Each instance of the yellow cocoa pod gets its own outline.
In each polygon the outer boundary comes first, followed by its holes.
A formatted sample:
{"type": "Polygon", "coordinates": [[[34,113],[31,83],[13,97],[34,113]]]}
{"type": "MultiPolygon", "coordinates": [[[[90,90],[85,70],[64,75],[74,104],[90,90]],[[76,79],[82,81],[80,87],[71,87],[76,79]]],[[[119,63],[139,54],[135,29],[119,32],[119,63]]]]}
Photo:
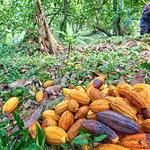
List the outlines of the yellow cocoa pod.
{"type": "Polygon", "coordinates": [[[57,114],[61,114],[67,110],[68,110],[68,104],[69,100],[66,100],[61,102],[55,107],[55,111],[57,114]]]}
{"type": "Polygon", "coordinates": [[[42,124],[42,128],[45,128],[51,126],[57,126],[57,124],[56,120],[50,118],[46,118],[48,119],[43,120],[42,124]]]}
{"type": "Polygon", "coordinates": [[[85,89],[81,86],[76,86],[75,89],[82,92],[85,92],[85,89]]]}
{"type": "Polygon", "coordinates": [[[54,82],[53,80],[47,80],[45,83],[44,81],[43,88],[46,88],[52,85],[54,82]]]}
{"type": "Polygon", "coordinates": [[[76,121],[70,128],[67,133],[69,139],[72,139],[78,135],[78,132],[81,126],[81,122],[85,119],[80,119],[76,121]]]}
{"type": "Polygon", "coordinates": [[[43,112],[42,115],[43,119],[45,119],[49,118],[53,119],[57,121],[61,118],[60,117],[54,110],[47,110],[43,112]]]}
{"type": "Polygon", "coordinates": [[[74,122],[74,118],[73,114],[69,111],[67,111],[69,110],[65,111],[62,115],[59,120],[59,125],[58,123],[59,127],[60,127],[64,129],[66,131],[68,131],[70,127],[71,127],[74,122]]]}
{"type": "Polygon", "coordinates": [[[91,150],[90,145],[86,144],[87,145],[82,145],[82,150],[91,150]]]}
{"type": "Polygon", "coordinates": [[[114,98],[116,97],[112,98],[115,99],[111,102],[111,106],[112,110],[120,113],[136,121],[138,121],[137,116],[136,118],[137,110],[135,109],[128,103],[123,99],[124,98],[118,97],[114,98]]]}
{"type": "Polygon", "coordinates": [[[110,109],[110,105],[109,101],[108,101],[104,99],[100,99],[100,100],[93,101],[90,106],[90,109],[94,112],[98,112],[106,110],[109,110],[110,109]]]}
{"type": "Polygon", "coordinates": [[[69,99],[68,107],[69,111],[73,112],[73,113],[78,111],[79,107],[79,105],[76,100],[72,99],[70,101],[69,99]]]}
{"type": "Polygon", "coordinates": [[[117,87],[116,87],[112,85],[110,85],[108,91],[108,95],[110,96],[119,97],[119,93],[117,87]]]}
{"type": "Polygon", "coordinates": [[[14,111],[14,110],[17,106],[19,102],[19,99],[16,97],[11,97],[13,98],[9,98],[4,105],[2,109],[2,112],[4,113],[7,112],[5,113],[10,113],[14,111]]]}
{"type": "Polygon", "coordinates": [[[150,85],[148,84],[139,83],[134,85],[133,84],[133,88],[138,92],[139,92],[145,88],[146,87],[150,89],[150,85]]]}
{"type": "Polygon", "coordinates": [[[44,94],[43,91],[39,91],[38,93],[37,91],[35,98],[37,102],[41,102],[44,98],[44,94]]]}
{"type": "Polygon", "coordinates": [[[58,145],[66,143],[67,139],[67,134],[62,128],[54,126],[49,127],[45,128],[44,132],[45,131],[46,142],[47,144],[58,145]]]}
{"type": "Polygon", "coordinates": [[[39,125],[38,121],[36,121],[28,127],[28,130],[31,137],[32,138],[34,139],[36,136],[36,127],[37,125],[40,129],[41,128],[40,123],[39,125]]]}
{"type": "Polygon", "coordinates": [[[96,115],[93,111],[89,110],[87,114],[87,118],[92,120],[96,120],[96,115]]]}
{"type": "Polygon", "coordinates": [[[142,122],[142,127],[144,131],[150,133],[150,119],[147,119],[142,122]]]}
{"type": "Polygon", "coordinates": [[[90,101],[90,99],[86,93],[84,92],[79,91],[77,90],[73,90],[75,91],[71,91],[69,95],[71,98],[76,100],[79,104],[84,105],[88,105],[90,101]]]}
{"type": "Polygon", "coordinates": [[[75,119],[79,119],[84,118],[86,117],[89,110],[89,106],[83,106],[79,108],[79,109],[75,114],[75,119]]]}
{"type": "MultiPolygon", "coordinates": [[[[74,91],[74,89],[64,88],[62,89],[64,96],[70,96],[68,95],[72,92],[70,91],[74,91]]],[[[76,91],[76,90],[75,89],[75,91],[76,91]]]]}
{"type": "Polygon", "coordinates": [[[112,144],[103,144],[98,147],[94,149],[96,150],[131,150],[127,148],[120,145],[112,144]]]}

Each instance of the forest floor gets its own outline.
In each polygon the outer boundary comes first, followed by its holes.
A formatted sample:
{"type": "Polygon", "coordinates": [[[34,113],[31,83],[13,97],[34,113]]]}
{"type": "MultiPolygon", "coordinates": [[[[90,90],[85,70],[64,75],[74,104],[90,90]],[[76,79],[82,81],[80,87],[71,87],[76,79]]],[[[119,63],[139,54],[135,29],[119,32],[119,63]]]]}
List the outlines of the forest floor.
{"type": "MultiPolygon", "coordinates": [[[[144,70],[145,72],[142,78],[143,78],[144,82],[150,84],[150,37],[146,36],[135,37],[131,36],[132,37],[119,37],[109,38],[105,40],[102,40],[98,43],[93,44],[85,46],[77,46],[72,50],[68,52],[54,56],[42,53],[37,51],[33,52],[30,47],[24,47],[8,46],[6,45],[0,46],[0,107],[1,109],[3,104],[10,96],[15,96],[20,98],[20,102],[25,105],[20,105],[22,109],[29,107],[31,104],[36,105],[35,98],[35,93],[40,87],[43,82],[47,80],[54,80],[55,84],[58,84],[60,78],[65,77],[67,80],[64,87],[72,87],[75,85],[85,85],[95,76],[100,73],[103,73],[107,75],[106,83],[117,85],[119,77],[123,77],[127,82],[131,82],[140,71],[144,70]],[[34,85],[30,86],[34,81],[34,85]]],[[[0,127],[0,137],[4,137],[0,141],[0,145],[5,145],[4,138],[7,134],[6,130],[10,125],[11,117],[3,119],[4,115],[0,115],[0,121],[3,121],[3,123],[0,127]]],[[[14,142],[10,143],[10,145],[14,142]]],[[[4,147],[0,147],[0,149],[4,147]]]]}

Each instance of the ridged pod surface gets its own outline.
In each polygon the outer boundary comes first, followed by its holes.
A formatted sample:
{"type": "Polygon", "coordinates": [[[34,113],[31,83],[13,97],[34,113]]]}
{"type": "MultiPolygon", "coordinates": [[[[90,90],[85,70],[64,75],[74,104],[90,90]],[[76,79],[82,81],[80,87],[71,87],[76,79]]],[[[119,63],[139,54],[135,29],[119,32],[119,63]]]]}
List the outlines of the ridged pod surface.
{"type": "Polygon", "coordinates": [[[72,139],[78,135],[78,131],[81,126],[81,122],[85,119],[80,119],[76,121],[70,128],[67,133],[69,139],[72,139]]]}
{"type": "Polygon", "coordinates": [[[18,97],[12,97],[8,99],[4,105],[2,109],[2,112],[5,113],[10,113],[14,111],[17,106],[19,102],[19,101],[18,97]]]}
{"type": "Polygon", "coordinates": [[[147,119],[142,122],[142,127],[144,131],[150,133],[150,119],[147,119]]]}
{"type": "Polygon", "coordinates": [[[99,99],[101,100],[96,100],[91,103],[90,108],[93,112],[98,112],[106,110],[109,110],[110,109],[110,105],[109,101],[108,101],[104,99],[99,99]]]}
{"type": "Polygon", "coordinates": [[[54,126],[49,127],[45,128],[44,132],[45,130],[46,142],[47,144],[58,145],[66,143],[67,139],[67,134],[62,128],[54,126]]]}
{"type": "Polygon", "coordinates": [[[146,87],[150,89],[150,85],[148,84],[139,83],[134,85],[133,84],[133,88],[138,92],[142,90],[146,87]]]}
{"type": "Polygon", "coordinates": [[[142,133],[143,134],[138,134],[128,135],[124,138],[121,140],[120,144],[128,148],[133,149],[131,148],[138,149],[149,149],[150,147],[150,134],[146,134],[142,133]]]}
{"type": "Polygon", "coordinates": [[[61,116],[59,120],[58,126],[62,128],[66,131],[68,131],[71,126],[72,126],[74,122],[74,118],[73,114],[69,111],[68,110],[64,112],[61,116]]]}
{"type": "Polygon", "coordinates": [[[131,85],[124,83],[125,84],[120,84],[117,86],[119,94],[123,97],[127,98],[131,104],[132,105],[138,108],[144,108],[146,105],[145,99],[144,101],[137,92],[131,85]]]}
{"type": "Polygon", "coordinates": [[[57,126],[57,124],[56,120],[50,118],[46,118],[48,119],[43,120],[42,124],[42,128],[45,128],[51,126],[57,126]]]}
{"type": "Polygon", "coordinates": [[[83,106],[79,108],[79,109],[75,114],[75,119],[79,119],[84,118],[86,117],[89,110],[90,109],[89,106],[83,106]]]}
{"type": "Polygon", "coordinates": [[[81,123],[81,127],[83,128],[90,133],[94,135],[98,135],[97,136],[101,134],[105,134],[107,135],[107,139],[111,142],[113,143],[117,143],[119,139],[119,138],[115,132],[107,126],[104,124],[94,120],[83,120],[81,123]]]}
{"type": "Polygon", "coordinates": [[[43,83],[43,88],[46,88],[52,85],[54,82],[53,80],[48,80],[43,83]]]}
{"type": "Polygon", "coordinates": [[[89,110],[87,114],[87,118],[92,120],[96,120],[96,115],[93,111],[89,110]]]}
{"type": "Polygon", "coordinates": [[[63,101],[58,104],[55,108],[55,112],[58,114],[61,114],[67,110],[68,110],[68,106],[69,100],[65,100],[67,101],[63,101]]]}
{"type": "Polygon", "coordinates": [[[97,120],[103,123],[108,126],[112,129],[113,129],[118,132],[125,134],[131,134],[138,133],[139,131],[139,126],[131,119],[130,118],[116,112],[109,110],[105,110],[107,111],[104,111],[96,113],[96,116],[97,120]]]}
{"type": "Polygon", "coordinates": [[[43,91],[38,91],[36,94],[35,98],[37,102],[41,102],[44,98],[44,94],[43,91]]]}
{"type": "Polygon", "coordinates": [[[146,107],[140,110],[142,115],[143,115],[144,119],[150,119],[150,107],[146,107]]]}
{"type": "Polygon", "coordinates": [[[49,118],[53,119],[57,121],[61,118],[60,117],[54,110],[47,110],[43,112],[42,115],[43,119],[49,118]]]}
{"type": "Polygon", "coordinates": [[[117,87],[116,87],[112,85],[110,85],[108,91],[108,95],[110,96],[119,97],[119,93],[117,87]]]}
{"type": "Polygon", "coordinates": [[[84,105],[88,105],[90,101],[90,99],[86,93],[84,92],[79,91],[81,92],[77,91],[79,90],[73,90],[75,91],[71,91],[69,95],[71,98],[76,100],[79,104],[84,105]]]}
{"type": "Polygon", "coordinates": [[[68,110],[74,113],[75,112],[77,112],[79,108],[79,105],[77,101],[73,99],[71,99],[70,101],[69,99],[68,106],[68,110]]]}
{"type": "Polygon", "coordinates": [[[94,150],[131,150],[127,148],[120,145],[112,144],[103,144],[101,145],[94,150]]]}

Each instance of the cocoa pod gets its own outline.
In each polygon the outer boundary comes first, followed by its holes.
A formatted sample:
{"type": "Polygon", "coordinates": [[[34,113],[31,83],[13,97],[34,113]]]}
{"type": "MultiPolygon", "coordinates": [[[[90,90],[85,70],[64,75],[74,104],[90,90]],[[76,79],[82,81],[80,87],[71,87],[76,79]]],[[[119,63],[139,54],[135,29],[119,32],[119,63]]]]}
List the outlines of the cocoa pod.
{"type": "Polygon", "coordinates": [[[17,106],[19,102],[19,101],[18,97],[12,97],[10,98],[9,98],[3,106],[2,111],[4,113],[10,113],[14,111],[17,106]]]}
{"type": "Polygon", "coordinates": [[[98,99],[100,100],[96,100],[91,103],[90,108],[93,112],[98,112],[106,110],[109,110],[110,108],[110,106],[109,101],[108,101],[104,99],[98,99]]]}
{"type": "Polygon", "coordinates": [[[48,119],[43,120],[42,124],[42,128],[45,128],[51,126],[57,126],[57,124],[56,120],[50,118],[46,118],[48,119]]]}
{"type": "Polygon", "coordinates": [[[79,108],[79,109],[75,114],[75,119],[79,119],[84,118],[86,117],[89,110],[89,106],[83,106],[79,108]]]}
{"type": "Polygon", "coordinates": [[[136,109],[133,108],[130,104],[126,103],[126,101],[122,98],[117,98],[117,96],[115,100],[111,102],[111,106],[112,110],[122,114],[136,121],[138,120],[136,116],[137,112],[136,109]]]}
{"type": "Polygon", "coordinates": [[[52,85],[54,82],[53,80],[47,80],[47,81],[43,83],[43,88],[46,88],[52,85]]]}
{"type": "Polygon", "coordinates": [[[150,119],[150,107],[147,107],[143,108],[140,110],[142,115],[143,115],[144,119],[150,119]]]}
{"type": "Polygon", "coordinates": [[[69,139],[72,139],[78,135],[78,131],[81,126],[81,122],[85,119],[80,119],[76,121],[70,128],[67,133],[69,139]]]}
{"type": "Polygon", "coordinates": [[[146,107],[146,103],[139,95],[136,91],[131,85],[124,83],[125,84],[120,84],[117,86],[119,94],[123,97],[127,98],[131,104],[132,105],[138,108],[145,108],[146,107]]]}
{"type": "Polygon", "coordinates": [[[82,145],[82,150],[91,150],[90,145],[86,144],[87,145],[82,145]]]}
{"type": "Polygon", "coordinates": [[[94,150],[131,150],[127,148],[120,145],[112,144],[102,144],[97,148],[94,150]]]}
{"type": "Polygon", "coordinates": [[[76,86],[75,89],[82,92],[85,92],[85,89],[81,86],[76,86]]]}
{"type": "Polygon", "coordinates": [[[103,98],[103,96],[102,96],[100,91],[97,89],[93,87],[90,87],[87,91],[88,94],[92,101],[93,101],[103,98]]]}
{"type": "Polygon", "coordinates": [[[87,118],[92,120],[96,120],[96,114],[90,110],[89,110],[87,114],[87,118]]]}
{"type": "Polygon", "coordinates": [[[97,78],[98,79],[94,79],[93,82],[93,87],[99,89],[104,83],[105,82],[101,80],[97,78]]]}
{"type": "Polygon", "coordinates": [[[147,119],[142,122],[142,127],[144,131],[150,133],[150,119],[147,119]]]}
{"type": "Polygon", "coordinates": [[[67,134],[62,128],[54,126],[50,126],[52,127],[48,127],[44,129],[45,133],[46,141],[47,144],[58,145],[66,143],[67,139],[67,134]]]}
{"type": "Polygon", "coordinates": [[[61,114],[67,110],[68,110],[68,106],[69,100],[65,100],[67,101],[63,101],[58,104],[55,108],[55,112],[58,114],[61,114]]]}
{"type": "Polygon", "coordinates": [[[79,90],[73,90],[75,91],[71,91],[69,95],[71,98],[76,100],[79,104],[84,105],[88,105],[90,101],[90,99],[86,93],[84,92],[79,91],[81,92],[77,91],[79,90]]]}
{"type": "Polygon", "coordinates": [[[112,85],[110,85],[108,91],[108,95],[110,96],[119,97],[119,93],[117,87],[116,87],[112,85]]]}
{"type": "Polygon", "coordinates": [[[150,134],[146,134],[142,133],[143,134],[138,134],[128,135],[121,140],[120,145],[124,146],[131,149],[133,148],[136,149],[149,149],[150,147],[150,134]]]}
{"type": "Polygon", "coordinates": [[[28,128],[29,133],[32,139],[33,137],[33,140],[36,136],[36,127],[37,125],[40,129],[41,128],[40,123],[39,125],[38,121],[35,121],[35,122],[31,124],[28,128]]]}
{"type": "Polygon", "coordinates": [[[59,124],[58,122],[59,127],[63,128],[65,131],[68,131],[70,127],[71,127],[74,122],[74,118],[73,114],[69,111],[67,111],[69,110],[65,111],[62,115],[59,120],[59,124]]]}
{"type": "Polygon", "coordinates": [[[150,88],[150,85],[148,84],[139,83],[134,85],[133,84],[133,88],[138,92],[139,92],[145,88],[145,87],[150,88]]]}
{"type": "Polygon", "coordinates": [[[83,120],[81,123],[81,127],[83,128],[90,133],[94,135],[98,135],[97,136],[101,134],[105,134],[107,135],[107,139],[111,142],[113,143],[117,143],[119,139],[119,138],[115,132],[107,126],[102,123],[99,122],[94,120],[83,120]]]}
{"type": "Polygon", "coordinates": [[[74,113],[75,112],[77,112],[79,108],[79,105],[76,100],[71,99],[70,101],[69,99],[68,106],[68,110],[74,113]]]}
{"type": "Polygon", "coordinates": [[[43,119],[45,119],[49,118],[53,119],[57,121],[61,118],[60,117],[54,110],[47,110],[43,112],[42,115],[43,119]]]}
{"type": "Polygon", "coordinates": [[[35,98],[37,102],[41,102],[44,98],[44,92],[43,91],[39,91],[38,93],[37,91],[35,98]]]}
{"type": "Polygon", "coordinates": [[[96,113],[96,116],[97,120],[101,122],[118,132],[125,134],[131,134],[138,133],[139,131],[139,126],[132,120],[130,118],[116,112],[109,110],[105,110],[107,111],[104,111],[96,113]]]}

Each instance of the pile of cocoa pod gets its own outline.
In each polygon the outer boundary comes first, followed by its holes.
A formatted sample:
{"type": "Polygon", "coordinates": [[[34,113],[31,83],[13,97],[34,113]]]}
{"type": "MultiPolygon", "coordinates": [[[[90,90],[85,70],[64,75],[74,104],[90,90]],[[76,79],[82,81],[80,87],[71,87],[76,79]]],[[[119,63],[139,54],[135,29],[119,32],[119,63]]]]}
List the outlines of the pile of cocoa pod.
{"type": "MultiPolygon", "coordinates": [[[[37,121],[31,125],[28,129],[32,138],[34,138],[36,133],[36,124],[40,127],[44,128],[46,139],[47,144],[56,145],[62,144],[67,142],[78,136],[80,127],[84,129],[88,132],[96,136],[103,134],[107,135],[106,140],[95,147],[95,150],[150,150],[150,85],[141,83],[133,85],[128,84],[124,82],[120,83],[116,86],[110,85],[105,84],[103,77],[97,77],[88,84],[86,88],[77,85],[74,89],[64,88],[63,89],[64,100],[58,104],[52,109],[45,110],[42,114],[42,121],[41,126],[37,121]]],[[[41,95],[44,93],[40,92],[42,93],[37,93],[36,98],[37,102],[41,100],[41,95]]],[[[83,150],[90,150],[90,148],[87,144],[82,147],[83,150]]]]}

